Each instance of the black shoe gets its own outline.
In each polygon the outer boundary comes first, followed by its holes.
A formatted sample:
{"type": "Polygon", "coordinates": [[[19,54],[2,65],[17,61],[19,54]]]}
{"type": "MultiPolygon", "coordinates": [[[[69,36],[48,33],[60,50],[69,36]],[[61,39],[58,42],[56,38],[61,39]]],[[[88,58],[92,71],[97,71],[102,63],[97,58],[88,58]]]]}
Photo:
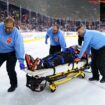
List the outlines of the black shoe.
{"type": "Polygon", "coordinates": [[[105,77],[102,77],[101,81],[100,79],[100,83],[104,83],[105,81],[105,77]]]}
{"type": "Polygon", "coordinates": [[[88,79],[90,80],[88,81],[98,81],[99,79],[100,78],[93,77],[88,79]]]}
{"type": "Polygon", "coordinates": [[[17,88],[17,85],[12,85],[8,90],[8,92],[12,92],[16,90],[15,89],[17,88]]]}

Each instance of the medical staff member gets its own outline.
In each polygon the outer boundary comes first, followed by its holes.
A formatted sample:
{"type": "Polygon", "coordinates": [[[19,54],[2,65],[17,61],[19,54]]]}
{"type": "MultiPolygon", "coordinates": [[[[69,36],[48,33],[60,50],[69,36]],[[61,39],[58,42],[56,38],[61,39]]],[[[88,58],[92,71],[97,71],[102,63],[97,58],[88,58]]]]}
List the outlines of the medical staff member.
{"type": "MultiPolygon", "coordinates": [[[[6,60],[6,70],[7,70],[10,81],[10,85],[11,85],[9,89],[8,88],[8,92],[12,92],[16,89],[17,85],[17,75],[15,69],[17,58],[19,61],[20,65],[20,69],[24,69],[25,68],[24,63],[24,55],[25,57],[24,48],[23,39],[19,31],[15,26],[15,22],[13,18],[11,17],[7,17],[4,22],[0,23],[0,67],[6,60]]],[[[3,73],[3,70],[2,71],[3,73]]]]}
{"type": "Polygon", "coordinates": [[[49,28],[45,37],[45,41],[46,45],[48,42],[47,41],[49,37],[50,39],[50,47],[49,54],[52,54],[62,51],[60,50],[64,51],[66,47],[66,44],[63,32],[59,29],[59,25],[58,24],[54,24],[51,28],[49,28]]]}
{"type": "Polygon", "coordinates": [[[79,55],[78,58],[75,59],[75,61],[80,61],[81,58],[85,51],[87,50],[87,55],[91,54],[90,53],[91,50],[92,56],[92,65],[91,63],[92,73],[93,74],[92,78],[89,78],[90,81],[99,80],[99,71],[102,76],[102,80],[101,78],[100,82],[103,83],[105,82],[105,35],[101,32],[93,30],[89,30],[85,29],[84,25],[80,24],[81,25],[77,27],[77,32],[79,37],[83,37],[84,40],[83,45],[82,47],[79,55]]]}

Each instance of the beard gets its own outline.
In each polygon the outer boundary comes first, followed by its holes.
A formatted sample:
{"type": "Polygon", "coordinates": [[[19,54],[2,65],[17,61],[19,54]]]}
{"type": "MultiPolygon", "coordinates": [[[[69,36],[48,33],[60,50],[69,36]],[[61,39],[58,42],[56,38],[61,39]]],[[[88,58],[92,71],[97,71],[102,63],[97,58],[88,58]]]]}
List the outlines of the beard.
{"type": "Polygon", "coordinates": [[[59,32],[57,31],[58,32],[53,32],[53,34],[57,34],[59,32]]]}
{"type": "Polygon", "coordinates": [[[9,34],[13,31],[11,29],[11,31],[7,29],[5,29],[6,34],[10,35],[9,34]]]}

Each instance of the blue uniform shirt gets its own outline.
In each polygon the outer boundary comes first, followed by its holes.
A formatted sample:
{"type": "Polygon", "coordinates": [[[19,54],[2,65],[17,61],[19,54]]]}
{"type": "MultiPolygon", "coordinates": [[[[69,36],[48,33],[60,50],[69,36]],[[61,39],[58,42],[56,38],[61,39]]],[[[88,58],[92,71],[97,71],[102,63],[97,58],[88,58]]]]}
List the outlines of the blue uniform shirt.
{"type": "Polygon", "coordinates": [[[84,42],[79,55],[79,58],[81,58],[84,52],[87,50],[87,54],[88,56],[91,50],[91,48],[93,48],[97,50],[103,47],[104,45],[105,47],[105,35],[101,32],[93,30],[86,30],[86,31],[84,35],[84,42]]]}
{"type": "Polygon", "coordinates": [[[23,39],[18,29],[14,27],[13,31],[9,34],[6,34],[5,29],[4,23],[0,23],[0,53],[8,53],[14,51],[16,52],[16,56],[20,63],[23,63],[24,62],[24,58],[25,54],[24,49],[23,39]]]}
{"type": "Polygon", "coordinates": [[[63,50],[65,50],[66,46],[66,44],[63,33],[60,29],[58,32],[59,33],[53,34],[52,28],[50,28],[48,29],[45,39],[46,37],[46,41],[49,37],[50,39],[50,44],[54,46],[60,45],[63,50]]]}

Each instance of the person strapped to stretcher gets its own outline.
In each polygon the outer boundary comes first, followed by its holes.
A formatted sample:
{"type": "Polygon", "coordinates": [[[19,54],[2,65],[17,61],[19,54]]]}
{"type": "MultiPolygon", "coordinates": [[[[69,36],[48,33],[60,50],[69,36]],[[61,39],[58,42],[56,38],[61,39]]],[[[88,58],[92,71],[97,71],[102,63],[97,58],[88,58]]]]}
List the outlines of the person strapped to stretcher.
{"type": "MultiPolygon", "coordinates": [[[[41,69],[50,68],[55,67],[59,65],[64,65],[62,64],[70,63],[74,62],[74,60],[78,55],[80,51],[79,52],[78,46],[71,46],[73,47],[66,48],[65,51],[59,52],[52,55],[49,55],[41,59],[39,58],[34,59],[31,55],[26,54],[25,59],[26,59],[26,63],[28,68],[28,70],[33,71],[41,69]]],[[[86,58],[86,51],[83,56],[83,58],[86,58]]]]}
{"type": "MultiPolygon", "coordinates": [[[[41,69],[50,68],[55,67],[59,65],[62,65],[68,63],[73,63],[75,58],[76,58],[79,52],[80,52],[78,48],[78,46],[71,46],[73,47],[66,48],[65,51],[59,52],[52,55],[48,55],[48,56],[41,59],[39,58],[34,59],[31,55],[26,54],[25,56],[27,67],[28,70],[33,71],[41,69]]],[[[83,56],[83,58],[86,58],[86,52],[83,56]]]]}

